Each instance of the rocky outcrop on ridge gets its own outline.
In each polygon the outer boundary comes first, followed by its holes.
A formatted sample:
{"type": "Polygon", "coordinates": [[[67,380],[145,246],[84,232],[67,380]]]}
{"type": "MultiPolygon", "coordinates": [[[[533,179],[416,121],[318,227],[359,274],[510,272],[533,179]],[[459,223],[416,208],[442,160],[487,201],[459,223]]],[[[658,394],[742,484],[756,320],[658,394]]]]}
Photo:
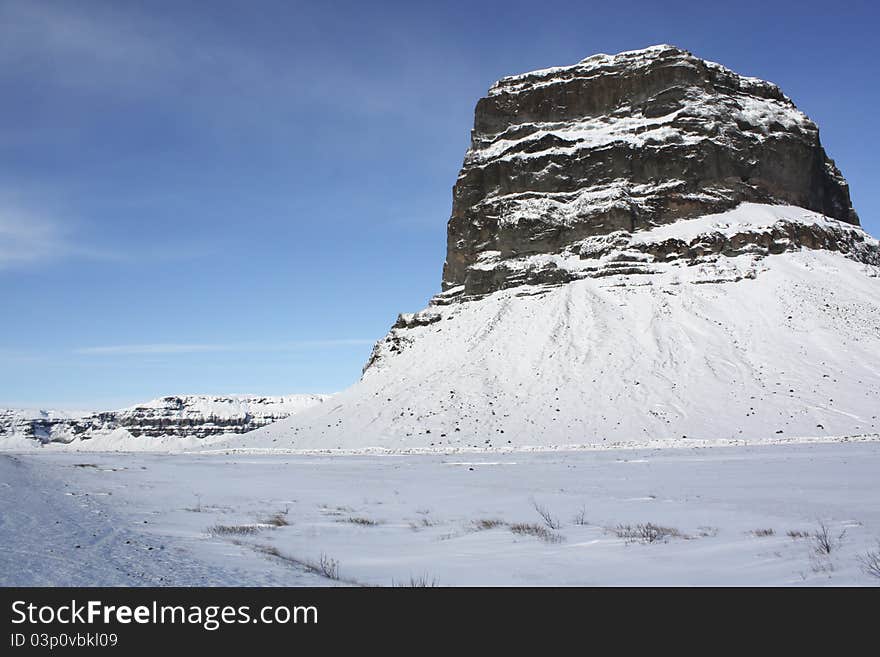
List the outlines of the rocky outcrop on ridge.
{"type": "MultiPolygon", "coordinates": [[[[719,257],[731,258],[742,255],[758,258],[806,248],[838,252],[856,261],[870,265],[880,265],[880,250],[876,241],[857,227],[812,213],[800,212],[795,206],[773,206],[745,203],[734,210],[687,221],[683,224],[690,228],[701,226],[701,232],[687,231],[683,234],[661,237],[662,227],[633,232],[621,231],[590,237],[572,244],[558,254],[545,254],[505,259],[493,254],[485,254],[470,268],[465,286],[436,296],[432,303],[441,304],[481,297],[498,290],[523,285],[557,285],[589,277],[596,278],[618,275],[659,273],[664,262],[691,266],[716,263],[719,257]],[[768,207],[780,208],[772,222],[753,221],[768,207]],[[737,216],[747,221],[731,225],[730,216],[737,216]]],[[[398,322],[393,328],[411,328],[398,322]]]]}

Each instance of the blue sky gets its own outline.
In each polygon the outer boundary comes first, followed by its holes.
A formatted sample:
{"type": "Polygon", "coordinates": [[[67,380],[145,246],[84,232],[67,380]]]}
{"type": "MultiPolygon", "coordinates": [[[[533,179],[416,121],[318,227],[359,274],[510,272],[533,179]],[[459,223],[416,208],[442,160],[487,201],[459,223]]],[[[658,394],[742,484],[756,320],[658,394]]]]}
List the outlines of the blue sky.
{"type": "Polygon", "coordinates": [[[880,13],[870,2],[643,3],[541,2],[163,2],[0,0],[0,348],[0,405],[111,408],[165,394],[245,392],[264,394],[336,391],[356,381],[373,342],[384,334],[399,312],[419,310],[439,287],[452,188],[467,145],[476,101],[494,80],[508,74],[575,62],[591,54],[671,42],[741,72],[777,82],[820,126],[823,143],[850,182],[856,208],[869,232],[880,234],[876,114],[880,101],[876,72],[876,38],[880,13]]]}

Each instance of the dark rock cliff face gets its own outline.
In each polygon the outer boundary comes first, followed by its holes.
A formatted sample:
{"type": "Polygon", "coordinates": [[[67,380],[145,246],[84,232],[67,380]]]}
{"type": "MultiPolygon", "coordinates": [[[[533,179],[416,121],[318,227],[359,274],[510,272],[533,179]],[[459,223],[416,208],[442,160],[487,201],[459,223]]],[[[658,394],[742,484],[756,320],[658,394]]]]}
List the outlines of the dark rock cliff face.
{"type": "MultiPolygon", "coordinates": [[[[740,75],[670,45],[614,55],[594,55],[574,65],[503,78],[477,103],[472,141],[455,187],[443,276],[443,291],[474,296],[524,282],[564,283],[565,274],[523,272],[522,267],[505,267],[505,262],[533,255],[577,250],[580,241],[621,231],[632,233],[688,218],[728,210],[743,202],[794,205],[855,226],[860,222],[851,204],[847,183],[820,143],[818,128],[774,84],[740,75]],[[505,270],[517,271],[513,278],[505,270]]],[[[809,235],[803,245],[791,234],[794,246],[828,245],[828,236],[809,235]]]]}

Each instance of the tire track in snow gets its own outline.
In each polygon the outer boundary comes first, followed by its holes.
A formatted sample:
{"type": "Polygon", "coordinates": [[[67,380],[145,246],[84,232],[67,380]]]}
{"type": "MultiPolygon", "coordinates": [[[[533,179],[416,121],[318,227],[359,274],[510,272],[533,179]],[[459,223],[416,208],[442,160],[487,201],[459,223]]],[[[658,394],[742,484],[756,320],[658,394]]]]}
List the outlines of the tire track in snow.
{"type": "Polygon", "coordinates": [[[247,583],[245,575],[233,569],[223,569],[197,560],[187,550],[160,537],[134,531],[88,493],[77,494],[69,485],[36,463],[28,463],[21,457],[0,453],[0,586],[205,586],[247,583]]]}

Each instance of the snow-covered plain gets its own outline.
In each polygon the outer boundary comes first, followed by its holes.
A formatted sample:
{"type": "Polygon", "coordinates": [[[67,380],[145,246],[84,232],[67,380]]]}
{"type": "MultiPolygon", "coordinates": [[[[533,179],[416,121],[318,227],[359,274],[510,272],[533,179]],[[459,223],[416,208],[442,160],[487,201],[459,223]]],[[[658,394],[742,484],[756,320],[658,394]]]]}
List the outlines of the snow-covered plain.
{"type": "Polygon", "coordinates": [[[374,456],[86,454],[59,450],[0,456],[0,585],[306,585],[435,583],[439,585],[872,585],[880,582],[861,569],[860,557],[877,548],[880,537],[880,442],[710,448],[613,450],[475,455],[374,456]],[[626,538],[623,527],[650,523],[676,531],[651,543],[626,538]],[[818,554],[814,532],[824,523],[831,541],[831,554],[818,554]],[[558,528],[549,528],[535,507],[544,508],[558,528]],[[340,579],[318,574],[323,555],[326,572],[340,579]]]}

